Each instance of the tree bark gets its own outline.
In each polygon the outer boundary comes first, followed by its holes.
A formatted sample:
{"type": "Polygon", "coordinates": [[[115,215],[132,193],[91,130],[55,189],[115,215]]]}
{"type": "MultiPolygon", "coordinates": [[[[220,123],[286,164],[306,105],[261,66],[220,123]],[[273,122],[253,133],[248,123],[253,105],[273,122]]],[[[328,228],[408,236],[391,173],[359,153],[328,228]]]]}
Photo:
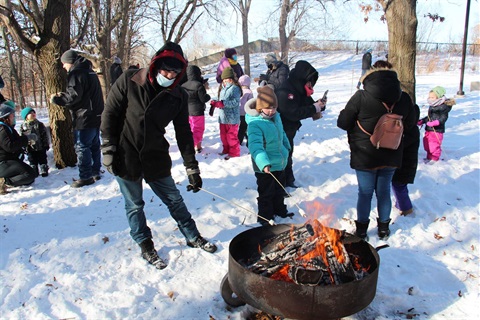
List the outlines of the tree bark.
{"type": "MultiPolygon", "coordinates": [[[[47,96],[64,90],[66,82],[66,74],[60,61],[61,54],[70,48],[70,16],[71,2],[62,0],[43,0],[43,7],[42,16],[35,0],[30,3],[32,11],[27,13],[20,11],[14,12],[24,19],[28,19],[35,33],[35,37],[28,36],[24,29],[14,15],[12,3],[10,0],[2,0],[0,7],[0,18],[11,34],[17,45],[35,56],[44,76],[47,96]]],[[[69,166],[75,166],[77,159],[74,147],[72,131],[72,122],[70,113],[67,109],[49,103],[49,119],[51,130],[54,159],[56,167],[60,169],[69,166]]]]}
{"type": "Polygon", "coordinates": [[[239,0],[239,4],[240,12],[242,19],[242,28],[243,40],[243,44],[242,49],[243,47],[244,63],[244,70],[245,74],[250,75],[250,61],[249,50],[248,23],[248,16],[251,4],[251,0],[245,0],[245,4],[243,0],[239,0]]]}
{"type": "Polygon", "coordinates": [[[416,13],[416,0],[391,0],[389,1],[379,1],[382,5],[385,12],[388,28],[389,39],[388,60],[394,67],[397,72],[403,91],[409,94],[415,104],[415,89],[416,83],[415,72],[416,50],[416,32],[418,23],[416,13]]]}

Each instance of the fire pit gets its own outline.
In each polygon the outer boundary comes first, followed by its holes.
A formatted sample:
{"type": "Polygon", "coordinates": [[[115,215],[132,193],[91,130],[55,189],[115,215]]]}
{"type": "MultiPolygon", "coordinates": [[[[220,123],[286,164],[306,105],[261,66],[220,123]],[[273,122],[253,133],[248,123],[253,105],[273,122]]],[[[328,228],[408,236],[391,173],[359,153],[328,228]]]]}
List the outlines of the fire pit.
{"type": "Polygon", "coordinates": [[[375,296],[380,259],[376,249],[360,238],[345,232],[342,242],[347,251],[361,257],[362,265],[369,265],[369,273],[361,279],[340,284],[328,285],[307,285],[277,280],[252,272],[245,267],[245,262],[253,256],[258,255],[259,245],[291,229],[291,225],[277,225],[254,228],[241,233],[232,239],[229,248],[229,270],[222,281],[221,288],[222,296],[226,303],[233,307],[237,307],[246,304],[276,316],[295,319],[336,319],[356,313],[368,306],[375,296]]]}

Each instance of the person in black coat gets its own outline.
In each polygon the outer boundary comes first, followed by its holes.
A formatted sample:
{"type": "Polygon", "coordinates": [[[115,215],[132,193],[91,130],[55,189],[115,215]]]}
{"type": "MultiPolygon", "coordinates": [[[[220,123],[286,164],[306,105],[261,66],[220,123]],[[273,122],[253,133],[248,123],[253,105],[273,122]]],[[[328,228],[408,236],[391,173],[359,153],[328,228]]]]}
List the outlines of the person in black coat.
{"type": "Polygon", "coordinates": [[[104,103],[102,89],[97,74],[93,71],[91,62],[87,59],[81,56],[75,50],[68,50],[61,57],[61,61],[68,74],[66,92],[60,92],[51,96],[51,102],[70,110],[72,117],[72,121],[74,133],[75,145],[78,161],[79,175],[79,179],[74,181],[70,186],[77,188],[92,184],[97,180],[101,178],[100,172],[101,164],[100,139],[100,127],[101,117],[104,107],[104,103]]]}
{"type": "Polygon", "coordinates": [[[22,160],[25,148],[29,145],[34,144],[37,139],[36,134],[30,134],[21,136],[15,129],[15,110],[3,102],[0,106],[0,195],[7,194],[6,185],[13,186],[20,186],[32,184],[37,176],[34,170],[22,160]]]}
{"type": "Polygon", "coordinates": [[[268,69],[266,74],[261,74],[259,78],[254,79],[259,82],[261,86],[264,81],[266,84],[270,84],[274,86],[274,88],[278,88],[285,82],[288,77],[290,70],[288,66],[281,61],[278,61],[274,53],[270,53],[266,55],[265,60],[268,69]]]}
{"type": "Polygon", "coordinates": [[[201,70],[198,66],[192,65],[187,67],[186,75],[187,81],[181,85],[188,93],[188,102],[189,120],[194,142],[194,147],[197,152],[201,152],[203,136],[205,128],[205,111],[206,107],[205,103],[209,101],[211,98],[209,94],[207,94],[203,79],[201,74],[201,70]]]}
{"type": "Polygon", "coordinates": [[[350,167],[356,171],[358,186],[357,215],[355,235],[366,239],[370,220],[371,202],[374,191],[376,195],[378,215],[377,221],[379,238],[386,238],[390,233],[389,227],[391,208],[392,207],[390,194],[392,178],[396,168],[401,166],[404,146],[402,142],[396,150],[381,148],[377,149],[371,142],[368,135],[360,129],[358,122],[368,132],[372,133],[379,118],[387,112],[386,106],[393,107],[393,113],[403,116],[404,130],[409,130],[415,125],[415,117],[412,100],[407,93],[402,92],[396,71],[386,68],[374,69],[366,74],[363,82],[364,90],[358,90],[350,99],[344,109],[340,112],[336,125],[347,132],[350,149],[350,167]]]}
{"type": "Polygon", "coordinates": [[[162,201],[176,222],[181,233],[185,236],[188,246],[199,248],[211,253],[215,252],[218,247],[201,236],[171,175],[172,160],[169,154],[169,143],[166,138],[166,127],[172,122],[178,146],[188,177],[187,191],[198,192],[202,186],[202,181],[194,150],[192,134],[189,123],[188,104],[188,93],[178,85],[186,70],[187,62],[183,55],[183,50],[177,43],[168,42],[156,52],[148,67],[137,70],[127,70],[117,80],[108,95],[101,125],[103,162],[108,171],[115,176],[125,200],[126,213],[130,228],[130,235],[141,248],[142,257],[158,269],[163,269],[168,265],[159,257],[152,240],[153,236],[145,218],[142,181],[145,181],[162,201]]]}
{"type": "MultiPolygon", "coordinates": [[[[409,214],[413,213],[413,206],[409,196],[408,184],[413,184],[416,174],[418,163],[418,151],[420,144],[420,129],[415,125],[408,130],[404,130],[403,145],[404,143],[402,162],[401,167],[397,168],[392,179],[392,188],[396,201],[395,207],[400,210],[400,214],[405,216],[409,214]]],[[[414,106],[414,119],[416,124],[418,122],[420,114],[420,109],[416,103],[414,106]]]]}
{"type": "Polygon", "coordinates": [[[112,65],[110,67],[110,85],[114,85],[113,84],[123,72],[121,64],[122,62],[120,58],[116,56],[114,56],[112,65]]]}
{"type": "Polygon", "coordinates": [[[361,80],[364,75],[372,68],[372,53],[371,55],[372,49],[368,49],[364,54],[362,57],[362,70],[361,75],[359,79],[358,83],[356,87],[358,89],[360,89],[361,84],[361,80]]]}
{"type": "Polygon", "coordinates": [[[278,88],[275,91],[278,101],[278,111],[280,114],[285,132],[289,140],[291,147],[285,172],[286,176],[286,186],[296,188],[292,165],[293,165],[292,159],[294,147],[294,138],[301,125],[301,120],[313,117],[316,113],[320,113],[324,107],[324,103],[320,101],[314,101],[311,97],[314,91],[313,88],[318,80],[318,73],[311,64],[301,59],[290,72],[286,81],[278,88]]]}

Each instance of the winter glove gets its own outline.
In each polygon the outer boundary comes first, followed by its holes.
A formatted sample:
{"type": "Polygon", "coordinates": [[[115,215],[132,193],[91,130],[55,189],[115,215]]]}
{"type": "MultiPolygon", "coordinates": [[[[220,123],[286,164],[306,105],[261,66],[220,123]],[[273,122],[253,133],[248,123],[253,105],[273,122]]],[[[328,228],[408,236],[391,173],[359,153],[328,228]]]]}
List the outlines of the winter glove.
{"type": "Polygon", "coordinates": [[[214,111],[215,109],[214,105],[211,104],[211,106],[209,110],[209,115],[212,116],[214,115],[214,111]]]}
{"type": "Polygon", "coordinates": [[[113,168],[114,156],[116,150],[116,146],[110,146],[103,149],[102,150],[103,155],[103,159],[102,161],[103,165],[107,170],[109,172],[113,175],[115,175],[113,168]]]}
{"type": "Polygon", "coordinates": [[[429,121],[425,124],[428,124],[426,125],[431,127],[438,126],[440,124],[439,120],[432,120],[434,121],[429,121]]]}
{"type": "Polygon", "coordinates": [[[259,81],[268,81],[268,76],[265,74],[260,74],[259,79],[259,81]]]}
{"type": "Polygon", "coordinates": [[[422,126],[424,124],[424,120],[420,119],[417,123],[418,126],[422,126]]]}
{"type": "Polygon", "coordinates": [[[31,146],[35,145],[38,138],[36,134],[35,133],[31,133],[26,135],[28,140],[28,144],[31,146]]]}
{"type": "Polygon", "coordinates": [[[202,180],[200,176],[200,171],[197,167],[196,169],[187,169],[187,173],[189,182],[189,184],[187,187],[187,191],[192,191],[192,189],[194,193],[199,192],[202,186],[202,180]]]}
{"type": "Polygon", "coordinates": [[[224,107],[224,105],[222,101],[220,100],[218,101],[216,101],[214,102],[215,108],[223,109],[224,107]]]}

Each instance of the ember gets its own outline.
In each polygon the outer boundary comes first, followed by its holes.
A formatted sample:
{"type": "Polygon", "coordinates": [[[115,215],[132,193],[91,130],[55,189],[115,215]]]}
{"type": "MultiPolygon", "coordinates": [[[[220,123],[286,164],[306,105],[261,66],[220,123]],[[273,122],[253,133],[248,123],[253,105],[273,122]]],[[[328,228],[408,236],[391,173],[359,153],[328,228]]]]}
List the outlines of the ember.
{"type": "Polygon", "coordinates": [[[369,274],[368,270],[369,266],[363,266],[361,260],[358,255],[348,253],[342,241],[346,232],[324,226],[317,220],[311,220],[301,226],[291,226],[291,229],[267,239],[258,246],[258,254],[251,257],[244,267],[253,272],[272,279],[299,284],[312,286],[321,285],[337,285],[361,279],[369,274]]]}

